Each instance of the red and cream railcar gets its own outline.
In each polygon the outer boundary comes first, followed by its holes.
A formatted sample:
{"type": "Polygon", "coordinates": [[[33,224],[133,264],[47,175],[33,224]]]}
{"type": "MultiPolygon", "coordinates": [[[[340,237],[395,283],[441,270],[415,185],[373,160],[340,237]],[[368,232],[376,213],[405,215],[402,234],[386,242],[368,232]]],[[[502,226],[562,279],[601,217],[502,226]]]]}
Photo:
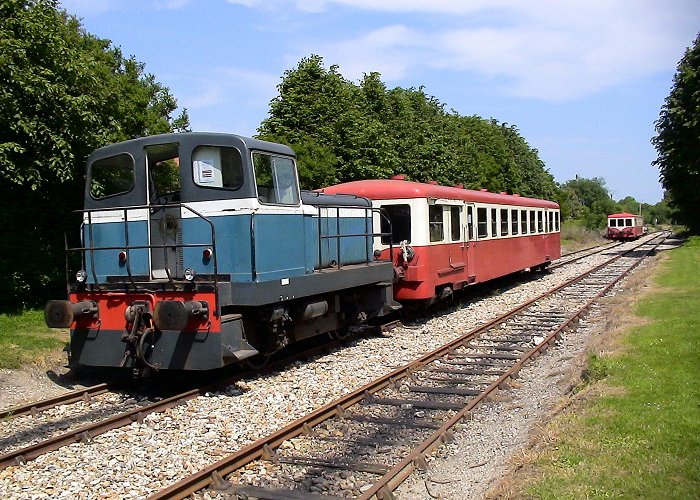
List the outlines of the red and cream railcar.
{"type": "Polygon", "coordinates": [[[387,218],[375,217],[375,227],[381,227],[382,237],[375,239],[374,249],[379,258],[389,258],[390,244],[394,253],[391,257],[399,277],[394,290],[395,299],[405,301],[430,301],[450,295],[454,290],[526,269],[543,269],[560,256],[560,216],[559,205],[550,201],[467,189],[406,181],[399,177],[389,180],[371,180],[351,182],[326,188],[325,193],[345,193],[370,198],[374,206],[383,208],[387,218]]]}
{"type": "Polygon", "coordinates": [[[643,217],[640,215],[636,215],[628,213],[617,213],[608,216],[607,231],[607,238],[617,240],[629,240],[636,239],[644,234],[643,217]]]}

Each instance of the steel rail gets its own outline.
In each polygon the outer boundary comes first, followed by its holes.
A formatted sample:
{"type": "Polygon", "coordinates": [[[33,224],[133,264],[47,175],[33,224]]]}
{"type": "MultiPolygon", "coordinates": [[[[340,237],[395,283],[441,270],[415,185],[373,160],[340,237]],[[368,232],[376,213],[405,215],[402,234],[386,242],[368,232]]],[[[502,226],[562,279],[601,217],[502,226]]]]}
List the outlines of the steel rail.
{"type": "Polygon", "coordinates": [[[36,458],[46,453],[77,442],[89,442],[96,436],[110,430],[125,426],[137,421],[141,421],[146,414],[161,412],[185,402],[201,394],[204,389],[194,389],[162,400],[143,407],[137,407],[104,420],[90,424],[14,451],[9,452],[0,456],[0,471],[12,465],[19,465],[36,458]]]}
{"type": "MultiPolygon", "coordinates": [[[[614,257],[578,276],[571,279],[495,318],[414,361],[397,369],[322,407],[274,432],[251,443],[238,451],[151,495],[150,500],[184,498],[214,483],[220,482],[222,477],[252,462],[263,458],[285,441],[301,435],[309,428],[342,414],[350,407],[364,400],[367,396],[396,383],[427,364],[442,357],[483,333],[504,322],[535,303],[563,289],[572,285],[621,258],[623,254],[614,257]]],[[[510,378],[514,378],[527,359],[534,359],[561,335],[561,331],[567,327],[562,325],[554,331],[503,374],[480,395],[470,401],[466,407],[437,430],[412,453],[397,464],[359,498],[390,498],[390,494],[410,473],[417,457],[425,455],[449,437],[449,429],[457,423],[485,398],[510,378]]],[[[591,304],[587,303],[583,310],[571,316],[567,321],[566,326],[582,315],[591,304]]],[[[631,252],[652,240],[648,240],[625,253],[631,252]]],[[[620,276],[606,287],[606,291],[618,281],[620,276]]]]}
{"type": "MultiPolygon", "coordinates": [[[[0,455],[0,471],[10,466],[22,464],[34,459],[50,451],[56,450],[79,441],[88,442],[97,435],[128,425],[136,421],[142,421],[143,417],[151,413],[159,413],[206,393],[236,382],[250,376],[260,373],[260,370],[249,369],[223,380],[219,380],[144,406],[131,409],[101,421],[95,422],[25,447],[0,455]]],[[[292,361],[298,360],[300,356],[306,357],[329,351],[347,341],[349,337],[343,337],[305,350],[301,353],[292,353],[266,365],[265,369],[278,369],[292,361]]],[[[71,402],[85,400],[84,391],[89,389],[96,391],[90,395],[101,394],[110,390],[109,384],[98,384],[98,385],[63,395],[70,395],[71,402]]],[[[7,412],[21,410],[24,414],[36,412],[32,407],[45,402],[54,406],[65,404],[56,397],[16,408],[7,412]]],[[[9,416],[19,416],[18,413],[9,416]]]]}
{"type": "Polygon", "coordinates": [[[619,246],[623,243],[621,242],[608,242],[606,244],[590,247],[563,255],[549,266],[549,269],[553,269],[576,262],[585,258],[619,246]]]}
{"type": "Polygon", "coordinates": [[[81,401],[89,401],[91,397],[99,395],[113,390],[120,386],[116,384],[101,383],[96,385],[88,387],[82,389],[78,389],[55,396],[11,408],[0,412],[0,419],[7,419],[30,414],[34,416],[39,412],[64,404],[69,404],[81,401]]]}

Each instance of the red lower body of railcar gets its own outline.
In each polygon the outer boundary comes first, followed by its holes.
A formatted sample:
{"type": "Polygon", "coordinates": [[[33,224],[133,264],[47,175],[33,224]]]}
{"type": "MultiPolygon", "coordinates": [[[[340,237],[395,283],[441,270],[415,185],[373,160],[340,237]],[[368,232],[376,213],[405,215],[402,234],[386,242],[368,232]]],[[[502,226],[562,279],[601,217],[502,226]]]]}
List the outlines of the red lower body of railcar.
{"type": "MultiPolygon", "coordinates": [[[[400,278],[394,286],[394,296],[397,301],[431,300],[470,284],[483,282],[529,268],[543,267],[561,256],[559,232],[539,235],[467,242],[412,247],[413,255],[409,262],[405,262],[399,249],[394,250],[395,256],[394,261],[399,271],[400,278]]],[[[388,249],[381,257],[388,258],[388,249]]]]}

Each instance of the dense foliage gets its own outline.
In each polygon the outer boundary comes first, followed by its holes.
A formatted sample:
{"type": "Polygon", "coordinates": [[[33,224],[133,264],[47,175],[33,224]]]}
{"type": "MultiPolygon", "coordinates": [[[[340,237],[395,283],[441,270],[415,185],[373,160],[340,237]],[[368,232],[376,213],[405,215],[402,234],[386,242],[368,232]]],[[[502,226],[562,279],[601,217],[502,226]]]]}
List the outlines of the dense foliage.
{"type": "Polygon", "coordinates": [[[40,304],[49,296],[59,293],[55,288],[64,284],[63,230],[67,227],[77,228],[80,221],[70,217],[71,211],[82,208],[85,159],[91,151],[105,144],[144,135],[184,129],[189,125],[186,111],[175,119],[171,116],[177,107],[176,99],[151,75],[144,73],[144,66],[133,58],[127,58],[108,41],[86,33],[78,21],[58,8],[55,0],[0,0],[0,180],[2,187],[0,198],[0,259],[2,310],[40,304]]]}
{"type": "Polygon", "coordinates": [[[474,116],[461,116],[454,111],[448,112],[443,104],[420,89],[387,89],[377,73],[367,74],[357,85],[343,78],[336,66],[325,68],[321,57],[313,55],[300,61],[296,68],[286,71],[279,88],[279,95],[271,101],[269,117],[259,127],[260,136],[266,139],[289,144],[298,152],[302,186],[306,188],[315,188],[334,183],[369,178],[387,178],[400,173],[415,181],[434,180],[446,185],[462,184],[469,188],[484,188],[529,196],[553,198],[557,189],[552,177],[547,171],[536,150],[530,147],[514,126],[474,116]]]}
{"type": "Polygon", "coordinates": [[[700,33],[678,64],[672,89],[661,110],[660,117],[656,124],[657,135],[652,141],[657,150],[658,156],[655,164],[659,167],[661,179],[670,196],[670,203],[676,208],[679,222],[684,223],[693,234],[700,234],[700,211],[698,207],[700,188],[700,33]]]}

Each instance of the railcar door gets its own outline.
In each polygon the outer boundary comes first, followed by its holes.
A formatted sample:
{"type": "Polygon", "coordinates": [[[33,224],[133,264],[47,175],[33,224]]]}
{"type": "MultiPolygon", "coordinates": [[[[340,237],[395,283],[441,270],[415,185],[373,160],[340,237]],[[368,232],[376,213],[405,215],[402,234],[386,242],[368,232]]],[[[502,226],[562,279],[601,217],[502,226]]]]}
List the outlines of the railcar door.
{"type": "Polygon", "coordinates": [[[151,265],[151,278],[156,279],[170,279],[183,276],[181,215],[180,200],[180,181],[178,144],[164,144],[145,148],[149,183],[148,189],[149,209],[149,230],[151,265]]]}
{"type": "Polygon", "coordinates": [[[475,245],[477,240],[476,225],[476,213],[474,204],[467,203],[466,206],[466,230],[463,235],[464,239],[465,254],[464,256],[466,269],[468,280],[470,283],[476,280],[474,260],[475,245]]]}

